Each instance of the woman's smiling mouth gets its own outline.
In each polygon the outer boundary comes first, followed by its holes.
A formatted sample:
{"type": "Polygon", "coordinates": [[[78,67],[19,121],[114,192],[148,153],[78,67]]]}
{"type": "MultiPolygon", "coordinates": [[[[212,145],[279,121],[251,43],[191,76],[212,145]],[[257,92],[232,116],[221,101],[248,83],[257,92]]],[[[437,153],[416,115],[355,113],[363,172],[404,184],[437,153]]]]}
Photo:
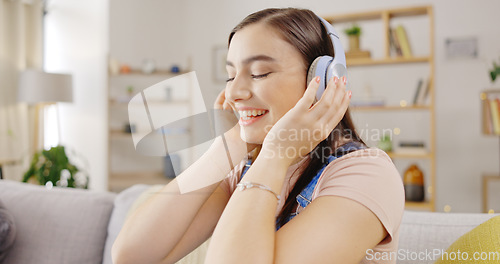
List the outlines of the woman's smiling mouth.
{"type": "Polygon", "coordinates": [[[245,110],[238,110],[239,118],[240,116],[239,123],[242,126],[246,126],[250,125],[259,120],[266,114],[270,111],[266,110],[258,109],[247,109],[245,110]]]}

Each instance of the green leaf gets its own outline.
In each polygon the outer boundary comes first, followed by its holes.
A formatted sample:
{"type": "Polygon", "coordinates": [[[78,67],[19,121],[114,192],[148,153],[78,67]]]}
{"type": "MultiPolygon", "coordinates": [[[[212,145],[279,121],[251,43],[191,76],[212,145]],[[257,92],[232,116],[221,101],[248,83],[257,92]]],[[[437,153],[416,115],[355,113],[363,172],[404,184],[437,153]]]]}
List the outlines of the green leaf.
{"type": "MultiPolygon", "coordinates": [[[[57,146],[47,150],[42,150],[35,153],[32,160],[29,168],[23,176],[23,182],[27,182],[31,177],[35,177],[39,184],[44,185],[50,181],[56,186],[57,182],[61,180],[61,172],[67,169],[70,173],[70,177],[68,180],[68,187],[76,187],[74,175],[80,170],[75,165],[71,164],[66,154],[64,146],[57,146]]],[[[84,187],[87,188],[88,184],[88,178],[86,175],[87,183],[84,187]]]]}
{"type": "Polygon", "coordinates": [[[359,36],[361,33],[361,29],[358,25],[354,24],[351,27],[344,30],[345,33],[350,36],[359,36]]]}

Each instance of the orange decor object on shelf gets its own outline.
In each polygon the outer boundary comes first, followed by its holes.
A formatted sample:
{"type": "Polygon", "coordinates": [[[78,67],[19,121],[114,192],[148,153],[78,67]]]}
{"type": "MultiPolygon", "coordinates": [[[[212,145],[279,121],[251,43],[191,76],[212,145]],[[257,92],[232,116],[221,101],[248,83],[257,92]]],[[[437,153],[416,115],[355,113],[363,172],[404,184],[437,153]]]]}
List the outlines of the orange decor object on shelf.
{"type": "Polygon", "coordinates": [[[404,181],[405,197],[407,201],[411,201],[418,202],[424,201],[425,197],[424,178],[422,171],[418,167],[417,165],[413,164],[405,171],[404,176],[404,181]]]}
{"type": "Polygon", "coordinates": [[[120,73],[123,74],[127,74],[131,72],[131,67],[128,65],[122,65],[120,68],[120,73]]]}

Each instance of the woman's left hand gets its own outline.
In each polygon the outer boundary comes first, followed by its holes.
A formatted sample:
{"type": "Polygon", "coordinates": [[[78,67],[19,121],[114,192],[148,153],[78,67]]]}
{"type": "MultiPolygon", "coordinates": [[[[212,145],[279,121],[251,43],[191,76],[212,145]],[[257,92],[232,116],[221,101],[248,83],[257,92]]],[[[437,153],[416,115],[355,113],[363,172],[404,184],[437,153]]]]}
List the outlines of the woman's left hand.
{"type": "Polygon", "coordinates": [[[328,136],[341,120],[347,110],[350,101],[351,91],[346,91],[345,86],[345,77],[339,78],[335,77],[330,80],[320,100],[314,103],[319,84],[319,77],[315,77],[309,84],[303,96],[294,107],[289,110],[269,131],[263,143],[262,149],[267,156],[274,158],[278,158],[283,161],[291,163],[296,159],[306,155],[328,136]]]}

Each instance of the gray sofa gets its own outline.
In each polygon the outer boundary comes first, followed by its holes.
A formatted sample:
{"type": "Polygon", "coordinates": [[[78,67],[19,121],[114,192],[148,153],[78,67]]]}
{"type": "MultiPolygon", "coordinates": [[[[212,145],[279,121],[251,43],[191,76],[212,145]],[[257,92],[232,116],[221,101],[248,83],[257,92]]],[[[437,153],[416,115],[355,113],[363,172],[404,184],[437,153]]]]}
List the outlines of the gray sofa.
{"type": "MultiPolygon", "coordinates": [[[[16,227],[16,237],[14,243],[7,253],[3,263],[10,264],[16,264],[97,263],[111,264],[111,247],[131,207],[139,197],[143,198],[155,190],[150,185],[136,185],[118,194],[82,190],[53,188],[48,190],[43,187],[4,180],[0,180],[0,198],[6,209],[13,216],[16,227]]],[[[452,242],[481,223],[494,216],[485,214],[472,214],[434,213],[405,211],[400,234],[400,244],[398,254],[398,263],[433,263],[433,258],[422,262],[422,252],[429,252],[436,253],[436,250],[446,250],[452,242]]],[[[207,244],[206,242],[197,250],[180,262],[186,263],[201,263],[207,244]]]]}

